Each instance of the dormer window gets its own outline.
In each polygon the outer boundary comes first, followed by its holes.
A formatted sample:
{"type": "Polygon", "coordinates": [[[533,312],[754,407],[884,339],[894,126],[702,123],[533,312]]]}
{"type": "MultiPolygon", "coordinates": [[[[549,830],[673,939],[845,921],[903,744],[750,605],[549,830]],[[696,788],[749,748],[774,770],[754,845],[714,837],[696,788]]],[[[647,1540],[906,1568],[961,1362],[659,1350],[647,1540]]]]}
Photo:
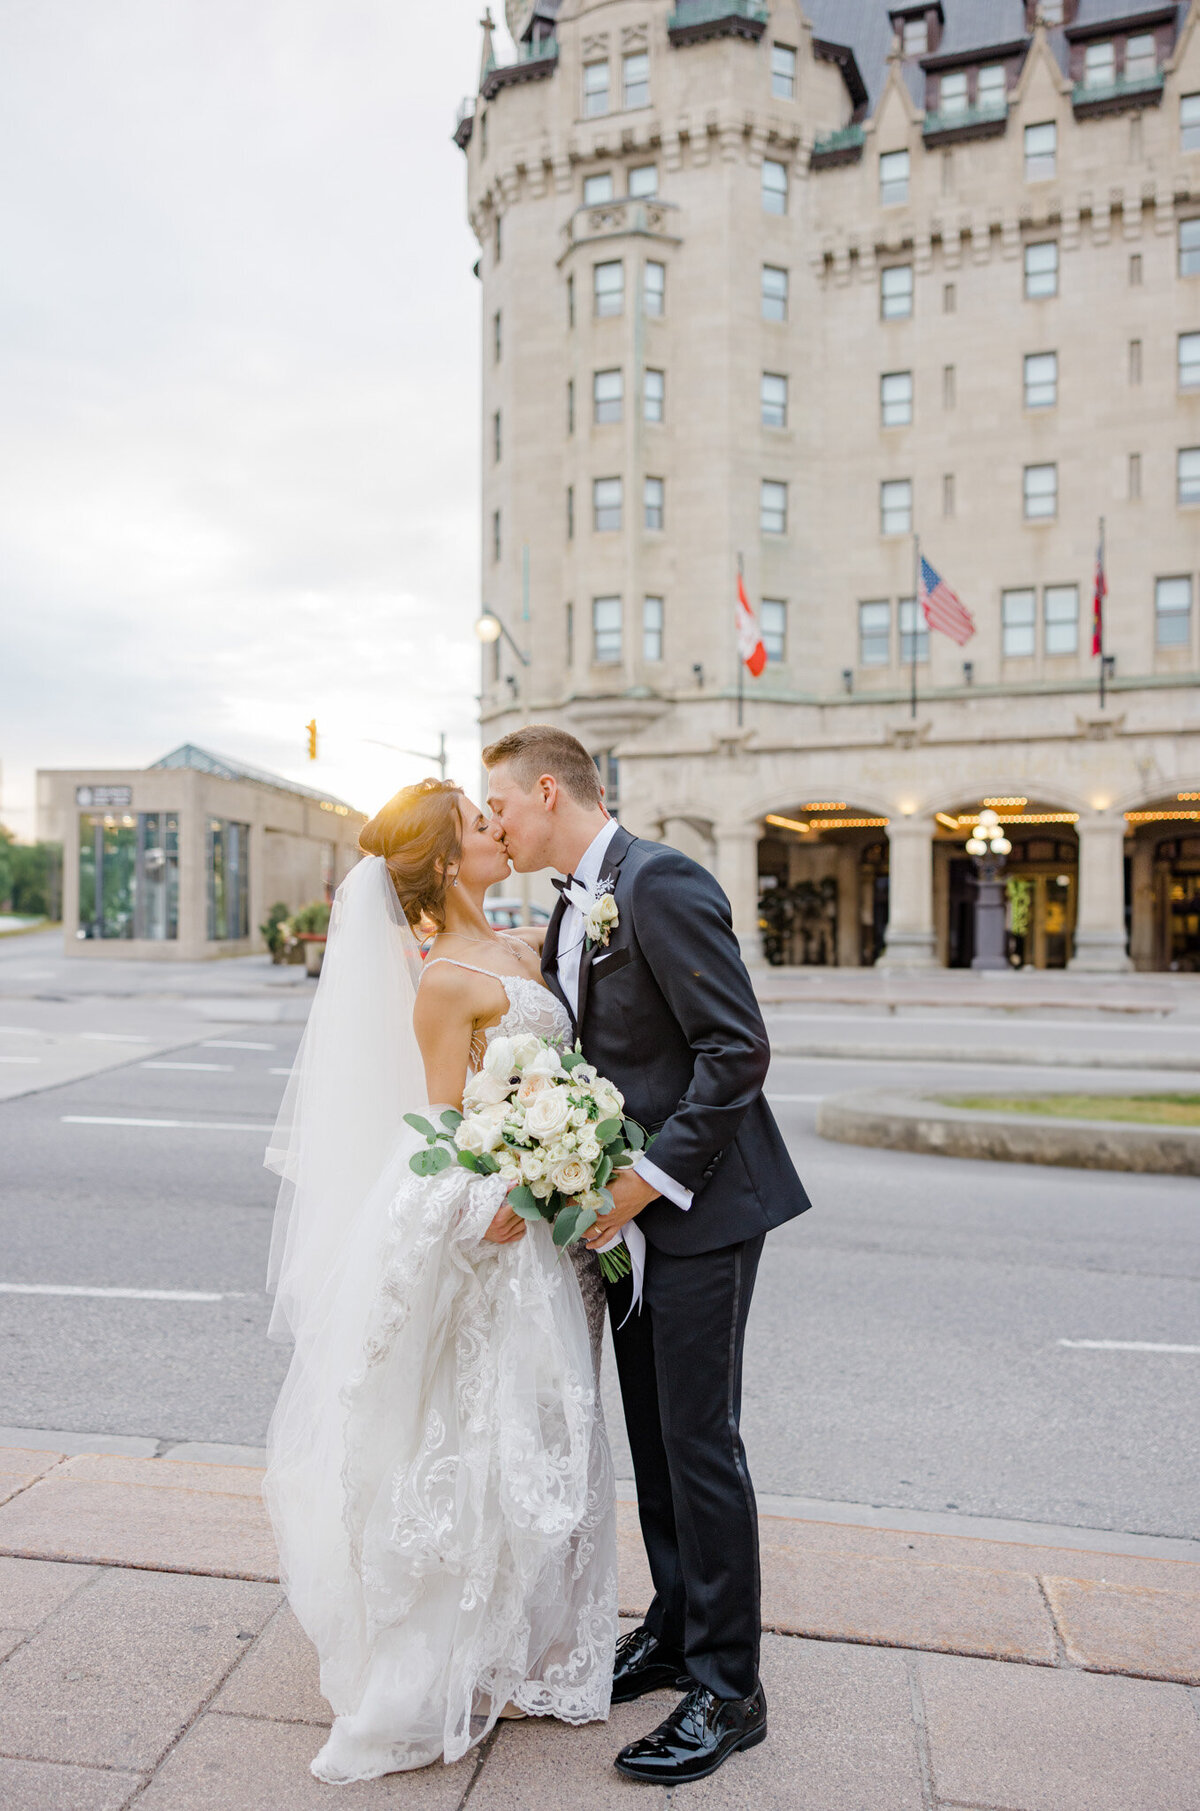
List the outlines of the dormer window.
{"type": "Polygon", "coordinates": [[[1065,22],[1065,0],[1041,0],[1040,10],[1043,21],[1048,26],[1059,26],[1065,22]]]}
{"type": "Polygon", "coordinates": [[[904,19],[901,24],[901,44],[902,52],[905,57],[914,57],[926,54],[929,48],[928,37],[928,23],[925,17],[904,19]]]}
{"type": "Polygon", "coordinates": [[[939,98],[939,111],[944,115],[953,115],[965,113],[969,107],[968,74],[966,70],[947,73],[941,76],[939,98]]]}
{"type": "Polygon", "coordinates": [[[1102,88],[1114,86],[1116,77],[1115,45],[1112,40],[1089,44],[1085,47],[1084,68],[1084,85],[1088,88],[1102,88]]]}
{"type": "Polygon", "coordinates": [[[986,65],[979,70],[977,80],[977,105],[981,108],[995,108],[1004,105],[1007,95],[1007,73],[1004,64],[986,65]]]}
{"type": "Polygon", "coordinates": [[[1154,33],[1130,35],[1126,41],[1124,75],[1127,82],[1139,81],[1153,77],[1157,70],[1157,51],[1154,33]]]}

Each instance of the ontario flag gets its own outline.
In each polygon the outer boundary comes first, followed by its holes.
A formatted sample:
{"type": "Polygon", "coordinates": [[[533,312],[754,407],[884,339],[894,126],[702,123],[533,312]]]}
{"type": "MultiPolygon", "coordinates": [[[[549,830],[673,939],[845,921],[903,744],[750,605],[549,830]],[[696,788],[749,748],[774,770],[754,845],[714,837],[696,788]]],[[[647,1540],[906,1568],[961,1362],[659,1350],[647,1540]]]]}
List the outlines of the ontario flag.
{"type": "Polygon", "coordinates": [[[1093,656],[1100,656],[1103,651],[1103,608],[1107,593],[1107,586],[1104,561],[1104,548],[1102,538],[1097,548],[1094,588],[1092,641],[1091,650],[1093,656]]]}
{"type": "Polygon", "coordinates": [[[975,634],[975,625],[972,617],[946,583],[922,555],[920,559],[920,601],[925,619],[929,627],[946,634],[961,646],[975,634]]]}
{"type": "Polygon", "coordinates": [[[739,656],[754,678],[760,677],[767,663],[767,654],[759,626],[747,598],[742,575],[739,571],[737,585],[736,621],[739,656]]]}

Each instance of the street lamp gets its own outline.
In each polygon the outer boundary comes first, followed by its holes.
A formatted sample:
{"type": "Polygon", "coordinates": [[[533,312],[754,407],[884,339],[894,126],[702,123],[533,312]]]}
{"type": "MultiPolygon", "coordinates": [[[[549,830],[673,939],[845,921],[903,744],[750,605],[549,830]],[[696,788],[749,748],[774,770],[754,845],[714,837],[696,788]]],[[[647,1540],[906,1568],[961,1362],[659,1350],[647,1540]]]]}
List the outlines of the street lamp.
{"type": "Polygon", "coordinates": [[[975,927],[975,950],[971,965],[974,970],[1007,970],[1005,892],[1001,877],[1011,845],[995,810],[986,807],[979,813],[971,836],[966,843],[966,852],[974,858],[976,874],[975,927]]]}
{"type": "Polygon", "coordinates": [[[502,637],[509,645],[523,666],[529,667],[529,659],[514,639],[501,619],[485,604],[480,615],[475,624],[475,632],[478,639],[485,644],[493,644],[502,637]]]}

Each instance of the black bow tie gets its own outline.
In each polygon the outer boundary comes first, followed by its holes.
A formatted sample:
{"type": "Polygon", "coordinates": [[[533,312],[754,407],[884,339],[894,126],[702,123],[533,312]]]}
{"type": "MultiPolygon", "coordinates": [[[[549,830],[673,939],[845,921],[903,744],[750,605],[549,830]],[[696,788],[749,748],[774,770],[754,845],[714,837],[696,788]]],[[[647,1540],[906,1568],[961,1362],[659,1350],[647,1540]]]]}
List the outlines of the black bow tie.
{"type": "Polygon", "coordinates": [[[564,878],[552,877],[551,885],[566,897],[576,883],[574,874],[567,874],[564,878]]]}

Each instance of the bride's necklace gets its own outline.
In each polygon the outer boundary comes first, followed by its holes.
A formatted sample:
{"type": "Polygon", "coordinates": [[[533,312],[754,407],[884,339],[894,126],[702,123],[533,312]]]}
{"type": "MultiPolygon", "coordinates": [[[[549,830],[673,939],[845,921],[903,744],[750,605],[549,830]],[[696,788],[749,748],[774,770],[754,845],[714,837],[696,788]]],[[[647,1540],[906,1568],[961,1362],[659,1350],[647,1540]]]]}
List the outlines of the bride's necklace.
{"type": "Polygon", "coordinates": [[[458,937],[464,941],[485,944],[496,944],[503,940],[497,935],[486,937],[474,936],[455,931],[436,933],[433,942],[438,941],[441,936],[448,935],[458,937]]]}

